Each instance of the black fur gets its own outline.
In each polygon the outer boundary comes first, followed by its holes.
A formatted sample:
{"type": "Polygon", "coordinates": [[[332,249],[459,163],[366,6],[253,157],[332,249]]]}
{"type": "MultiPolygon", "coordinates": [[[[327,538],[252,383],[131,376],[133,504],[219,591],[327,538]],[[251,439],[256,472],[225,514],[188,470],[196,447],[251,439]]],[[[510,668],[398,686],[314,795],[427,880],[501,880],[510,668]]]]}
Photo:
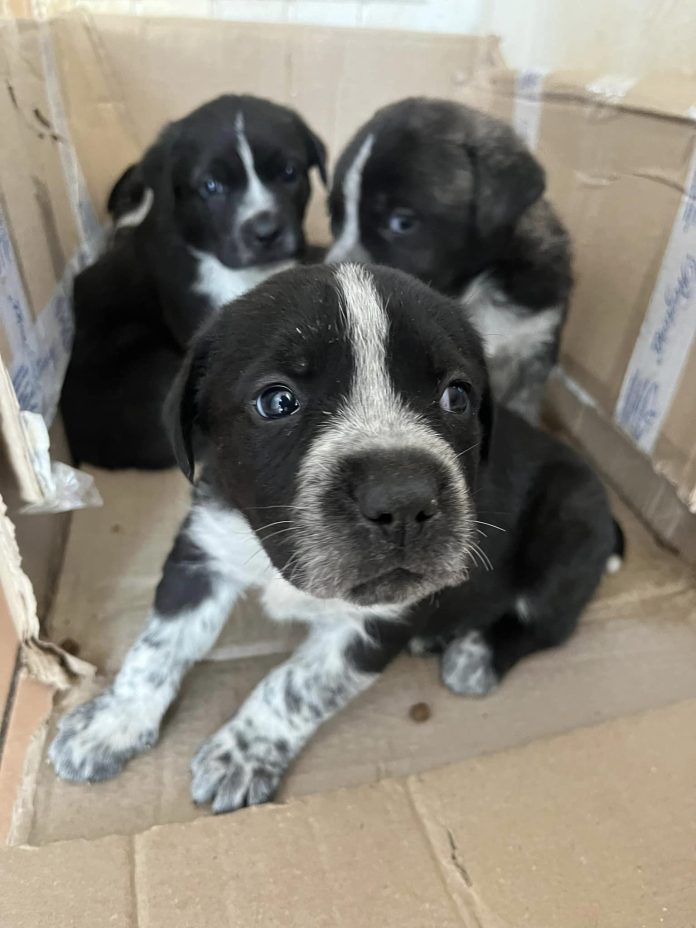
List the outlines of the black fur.
{"type": "Polygon", "coordinates": [[[570,248],[567,233],[544,195],[545,177],[542,167],[509,126],[488,115],[452,101],[412,98],[382,108],[359,130],[338,159],[330,197],[332,229],[337,242],[333,254],[336,260],[370,260],[412,273],[444,294],[463,299],[484,334],[491,329],[496,337],[487,347],[496,398],[537,423],[544,384],[557,358],[561,330],[572,283],[570,248]],[[359,237],[353,245],[341,239],[346,217],[344,181],[362,146],[370,136],[374,141],[362,171],[359,204],[359,237]],[[544,313],[545,333],[531,346],[528,336],[518,339],[515,330],[529,325],[537,313],[544,313]],[[491,317],[489,306],[506,311],[504,318],[491,317]],[[393,226],[405,216],[409,224],[405,230],[393,226]],[[509,335],[510,345],[500,344],[504,335],[509,335]]]}
{"type": "MultiPolygon", "coordinates": [[[[608,557],[618,548],[616,531],[602,483],[577,453],[501,407],[495,413],[486,387],[480,343],[457,305],[399,272],[373,267],[371,273],[389,316],[388,368],[396,393],[454,448],[474,504],[480,551],[472,557],[469,580],[425,598],[395,626],[378,617],[366,627],[369,637],[350,646],[349,658],[361,671],[378,672],[414,635],[425,636],[438,650],[471,631],[480,632],[496,681],[526,654],[562,643],[571,633],[602,577],[608,557]],[[443,414],[436,402],[443,380],[455,374],[470,381],[477,400],[466,417],[443,414]]],[[[305,454],[344,401],[352,376],[351,346],[342,327],[333,274],[329,268],[311,268],[283,273],[236,303],[235,312],[215,320],[196,342],[170,402],[182,468],[191,475],[196,457],[211,493],[224,506],[240,510],[254,529],[267,521],[268,512],[292,519],[291,508],[305,454]],[[274,423],[258,418],[253,399],[263,384],[280,380],[292,387],[302,399],[302,413],[274,423]],[[282,318],[274,309],[282,301],[282,318]]],[[[371,578],[397,566],[434,572],[442,557],[435,554],[450,530],[447,518],[420,534],[395,539],[365,520],[360,501],[361,481],[373,481],[380,472],[399,487],[413,465],[424,475],[438,474],[432,464],[397,449],[386,459],[380,450],[369,459],[377,468],[355,470],[355,457],[334,461],[332,481],[327,481],[320,514],[331,526],[335,578],[347,599],[361,603],[398,601],[406,582],[396,577],[391,587],[371,578]],[[355,585],[355,570],[364,582],[355,585]]],[[[290,567],[297,552],[298,528],[263,541],[274,564],[301,588],[304,579],[290,567]]],[[[450,505],[445,489],[438,499],[444,513],[450,505]]]]}
{"type": "Polygon", "coordinates": [[[219,304],[197,289],[198,259],[193,251],[211,256],[231,270],[274,268],[272,263],[301,256],[305,247],[302,224],[309,195],[309,170],[315,166],[325,178],[325,151],[322,143],[294,111],[254,97],[223,96],[166,127],[138,164],[129,166],[116,183],[106,205],[116,223],[140,204],[147,189],[155,195],[152,207],[136,228],[122,227],[101,259],[76,278],[73,297],[76,325],[75,342],[60,405],[74,458],[108,468],[163,468],[175,463],[162,422],[162,403],[194,333],[219,304]],[[236,217],[247,187],[244,167],[237,150],[237,116],[244,117],[244,133],[253,154],[255,171],[272,197],[280,233],[272,242],[249,242],[236,217]],[[220,194],[202,196],[202,178],[213,177],[221,186],[220,194]]]}

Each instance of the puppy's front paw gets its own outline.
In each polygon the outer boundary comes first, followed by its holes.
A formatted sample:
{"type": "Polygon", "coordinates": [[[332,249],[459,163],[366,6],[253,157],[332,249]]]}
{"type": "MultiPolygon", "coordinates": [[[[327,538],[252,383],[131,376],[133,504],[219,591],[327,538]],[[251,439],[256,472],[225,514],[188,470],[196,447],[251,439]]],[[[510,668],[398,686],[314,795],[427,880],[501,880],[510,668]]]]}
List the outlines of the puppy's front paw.
{"type": "Polygon", "coordinates": [[[56,736],[49,749],[48,756],[58,776],[64,779],[77,782],[96,782],[112,778],[119,774],[127,761],[134,756],[150,748],[157,740],[157,728],[148,727],[143,718],[143,713],[132,705],[118,700],[108,689],[92,700],[78,707],[63,718],[59,724],[56,736]]]}
{"type": "Polygon", "coordinates": [[[245,806],[260,804],[269,801],[276,792],[290,760],[288,746],[282,739],[272,740],[234,722],[221,729],[203,745],[192,761],[192,799],[198,804],[211,803],[214,814],[230,812],[245,806]]]}
{"type": "Polygon", "coordinates": [[[479,632],[474,631],[452,641],[447,647],[442,657],[441,674],[443,682],[450,690],[459,695],[484,696],[494,689],[499,681],[492,664],[492,651],[479,632]]]}

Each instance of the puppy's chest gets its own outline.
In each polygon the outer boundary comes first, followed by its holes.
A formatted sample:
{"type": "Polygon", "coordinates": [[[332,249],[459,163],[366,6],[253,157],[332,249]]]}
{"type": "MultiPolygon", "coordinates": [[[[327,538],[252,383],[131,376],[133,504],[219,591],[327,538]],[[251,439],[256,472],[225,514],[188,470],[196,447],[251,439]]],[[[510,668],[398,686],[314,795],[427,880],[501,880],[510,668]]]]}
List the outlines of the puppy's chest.
{"type": "Polygon", "coordinates": [[[243,295],[269,277],[278,272],[294,266],[294,260],[270,265],[261,265],[244,268],[229,268],[212,255],[194,250],[194,255],[197,260],[196,275],[192,290],[198,295],[204,297],[212,308],[219,309],[243,295]]]}
{"type": "Polygon", "coordinates": [[[467,288],[461,298],[461,303],[468,311],[472,321],[483,338],[487,356],[491,361],[503,363],[535,356],[549,351],[555,343],[560,322],[560,311],[557,307],[531,312],[508,301],[503,293],[487,278],[477,278],[467,288]]]}

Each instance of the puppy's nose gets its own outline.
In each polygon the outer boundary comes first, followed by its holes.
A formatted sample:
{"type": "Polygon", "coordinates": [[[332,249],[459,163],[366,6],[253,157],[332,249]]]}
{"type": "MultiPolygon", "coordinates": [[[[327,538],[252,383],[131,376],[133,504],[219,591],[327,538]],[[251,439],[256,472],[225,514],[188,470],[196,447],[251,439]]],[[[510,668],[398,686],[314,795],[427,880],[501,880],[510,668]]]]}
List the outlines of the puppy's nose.
{"type": "Polygon", "coordinates": [[[250,240],[259,245],[268,246],[277,241],[283,230],[283,226],[279,216],[273,212],[267,211],[263,211],[252,216],[245,224],[245,231],[250,240]]]}
{"type": "Polygon", "coordinates": [[[439,511],[439,490],[437,477],[433,470],[416,460],[386,460],[382,458],[371,464],[363,463],[358,469],[361,473],[353,488],[353,494],[360,513],[364,519],[380,531],[387,539],[400,546],[405,546],[420,534],[425,526],[439,511]]]}

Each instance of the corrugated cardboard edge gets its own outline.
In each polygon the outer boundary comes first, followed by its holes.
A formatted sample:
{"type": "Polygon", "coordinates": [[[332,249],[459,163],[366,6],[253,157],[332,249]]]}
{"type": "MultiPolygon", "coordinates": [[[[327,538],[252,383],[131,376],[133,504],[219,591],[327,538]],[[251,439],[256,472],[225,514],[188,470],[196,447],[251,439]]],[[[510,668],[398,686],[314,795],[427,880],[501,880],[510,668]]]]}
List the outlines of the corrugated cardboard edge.
{"type": "Polygon", "coordinates": [[[8,515],[4,502],[0,496],[0,587],[6,600],[9,614],[16,631],[20,646],[20,660],[30,675],[38,681],[57,690],[66,690],[79,679],[94,676],[95,669],[88,663],[68,654],[57,646],[44,640],[41,635],[35,595],[30,581],[21,566],[21,556],[17,545],[14,525],[8,515]]]}
{"type": "Polygon", "coordinates": [[[33,467],[32,456],[23,425],[17,399],[5,364],[0,361],[0,421],[2,425],[2,435],[8,459],[17,483],[19,493],[23,501],[28,504],[44,502],[45,497],[42,486],[33,467]]]}
{"type": "Polygon", "coordinates": [[[659,472],[659,462],[655,462],[639,451],[627,435],[568,376],[557,370],[549,382],[547,390],[545,415],[549,422],[566,430],[634,511],[647,523],[662,542],[677,552],[690,564],[696,565],[696,516],[680,498],[674,484],[659,472]]]}
{"type": "Polygon", "coordinates": [[[53,690],[32,679],[26,671],[18,668],[3,720],[2,735],[0,742],[0,846],[4,843],[10,845],[27,842],[29,834],[29,827],[32,817],[38,771],[42,761],[45,738],[53,704],[53,690]]]}

